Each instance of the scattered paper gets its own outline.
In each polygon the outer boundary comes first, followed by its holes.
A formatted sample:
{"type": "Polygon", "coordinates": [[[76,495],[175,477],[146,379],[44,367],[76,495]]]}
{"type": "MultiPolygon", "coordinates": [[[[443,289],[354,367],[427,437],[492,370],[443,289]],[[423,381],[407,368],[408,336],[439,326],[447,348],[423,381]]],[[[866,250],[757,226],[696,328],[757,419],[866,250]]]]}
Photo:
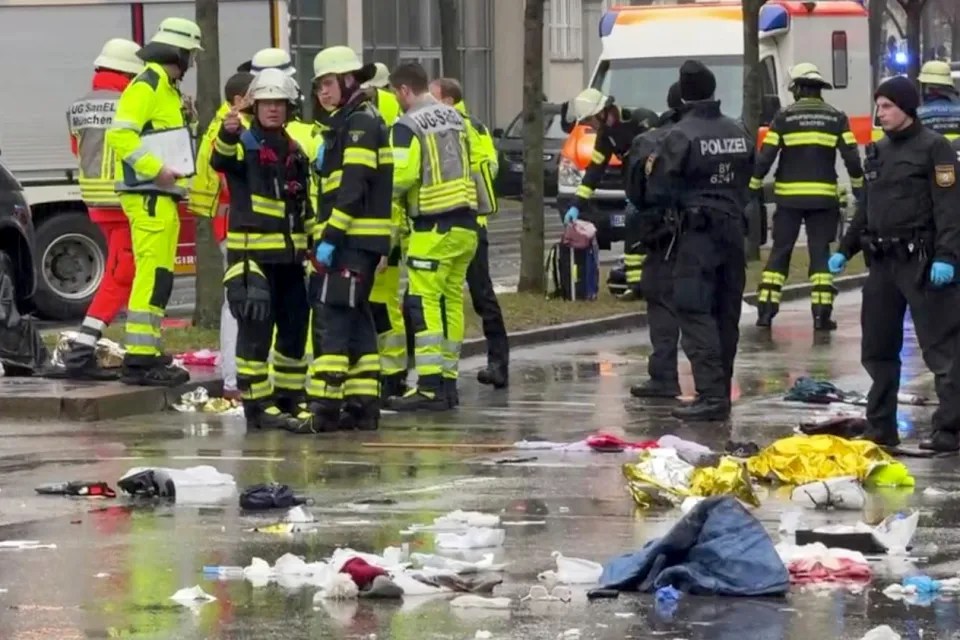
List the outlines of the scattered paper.
{"type": "Polygon", "coordinates": [[[509,609],[511,605],[511,599],[506,597],[493,597],[489,598],[473,595],[462,595],[450,601],[450,606],[456,608],[504,609],[509,609]]]}
{"type": "Polygon", "coordinates": [[[6,541],[0,541],[0,550],[26,550],[49,549],[57,549],[57,544],[45,544],[35,540],[8,540],[6,541]]]}
{"type": "Polygon", "coordinates": [[[501,529],[481,528],[471,528],[462,533],[436,533],[436,547],[446,549],[468,549],[489,548],[501,546],[505,539],[505,530],[501,529]]]}
{"type": "Polygon", "coordinates": [[[169,598],[179,604],[190,607],[204,604],[217,600],[214,596],[208,594],[198,585],[193,587],[180,589],[169,598]]]}

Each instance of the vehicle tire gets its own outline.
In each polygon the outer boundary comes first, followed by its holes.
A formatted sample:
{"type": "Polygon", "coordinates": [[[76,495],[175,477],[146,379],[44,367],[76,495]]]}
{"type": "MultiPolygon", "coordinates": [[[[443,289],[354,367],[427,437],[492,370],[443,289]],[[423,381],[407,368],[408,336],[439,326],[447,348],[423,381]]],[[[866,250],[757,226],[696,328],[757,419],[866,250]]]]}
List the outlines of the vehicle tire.
{"type": "Polygon", "coordinates": [[[107,257],[106,242],[98,227],[91,221],[85,212],[72,210],[49,215],[40,222],[36,229],[37,288],[33,301],[38,314],[49,319],[65,321],[82,318],[102,279],[107,257]]]}

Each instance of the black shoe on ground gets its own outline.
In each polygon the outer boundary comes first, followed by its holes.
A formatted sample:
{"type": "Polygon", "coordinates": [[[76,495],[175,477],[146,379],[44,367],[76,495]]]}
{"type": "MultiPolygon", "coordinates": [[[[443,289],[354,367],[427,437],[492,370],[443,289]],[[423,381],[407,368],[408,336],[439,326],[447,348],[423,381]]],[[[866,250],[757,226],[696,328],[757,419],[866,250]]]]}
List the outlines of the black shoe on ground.
{"type": "Polygon", "coordinates": [[[766,311],[761,311],[758,315],[755,325],[757,327],[766,328],[770,328],[772,325],[774,314],[766,311]]]}
{"type": "Polygon", "coordinates": [[[401,397],[406,393],[407,389],[406,381],[407,377],[407,371],[401,373],[388,375],[381,378],[381,400],[385,402],[390,398],[395,397],[401,397]]]}
{"type": "Polygon", "coordinates": [[[960,437],[957,433],[939,430],[933,432],[930,437],[921,441],[918,445],[920,449],[942,453],[960,451],[960,437]]]}
{"type": "Polygon", "coordinates": [[[281,428],[295,434],[311,434],[316,433],[314,421],[314,416],[305,403],[298,403],[292,411],[287,412],[280,408],[287,417],[287,426],[281,428]]]}
{"type": "Polygon", "coordinates": [[[268,406],[258,413],[255,418],[257,424],[257,428],[265,430],[283,430],[294,431],[296,428],[293,418],[290,414],[284,412],[276,406],[268,406]]]}
{"type": "Polygon", "coordinates": [[[881,447],[894,448],[899,446],[901,442],[898,434],[895,428],[891,430],[872,428],[869,424],[861,436],[854,438],[854,440],[865,440],[873,443],[881,447]]]}
{"type": "Polygon", "coordinates": [[[484,369],[480,370],[477,374],[477,379],[481,384],[493,386],[496,389],[502,389],[508,386],[509,380],[506,367],[489,365],[484,369]]]}
{"type": "Polygon", "coordinates": [[[123,366],[121,376],[121,382],[133,386],[163,387],[174,388],[187,384],[190,379],[189,373],[184,369],[171,365],[157,364],[149,367],[141,367],[123,366]]]}
{"type": "Polygon", "coordinates": [[[405,395],[398,397],[393,397],[388,400],[388,407],[393,410],[400,412],[431,411],[444,411],[450,408],[448,397],[445,392],[437,392],[430,390],[422,390],[415,388],[409,390],[405,395]]]}
{"type": "Polygon", "coordinates": [[[697,421],[723,421],[730,417],[731,410],[730,401],[720,398],[699,397],[691,403],[672,409],[671,413],[674,417],[682,420],[697,421]]]}
{"type": "Polygon", "coordinates": [[[648,380],[644,382],[630,387],[630,393],[633,397],[640,398],[655,398],[674,399],[682,393],[678,384],[666,384],[652,380],[648,380]]]}
{"type": "Polygon", "coordinates": [[[829,317],[814,317],[814,331],[832,331],[837,329],[837,323],[829,317]]]}
{"type": "Polygon", "coordinates": [[[309,404],[309,411],[312,415],[312,432],[317,434],[332,433],[340,430],[341,414],[340,410],[335,410],[313,403],[309,404]]]}

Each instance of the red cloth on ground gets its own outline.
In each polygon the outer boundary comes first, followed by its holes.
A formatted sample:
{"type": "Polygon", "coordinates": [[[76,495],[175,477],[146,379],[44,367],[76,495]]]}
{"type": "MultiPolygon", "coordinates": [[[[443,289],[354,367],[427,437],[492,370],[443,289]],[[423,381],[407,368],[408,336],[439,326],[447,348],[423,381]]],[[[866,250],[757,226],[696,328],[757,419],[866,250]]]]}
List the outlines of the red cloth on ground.
{"type": "Polygon", "coordinates": [[[824,582],[862,583],[871,581],[872,572],[869,566],[846,558],[827,559],[823,558],[805,558],[792,561],[787,566],[792,583],[801,584],[824,582]]]}
{"type": "MultiPolygon", "coordinates": [[[[126,217],[121,212],[122,222],[97,221],[97,223],[107,242],[107,257],[102,281],[87,310],[87,315],[110,325],[119,312],[125,308],[128,302],[135,273],[135,267],[130,230],[126,217]]],[[[96,212],[105,210],[91,208],[90,215],[93,220],[96,212]]]]}
{"type": "Polygon", "coordinates": [[[649,449],[658,447],[657,441],[653,440],[634,442],[630,442],[611,434],[599,433],[586,438],[586,443],[591,449],[605,451],[631,449],[649,449]]]}
{"type": "Polygon", "coordinates": [[[366,589],[374,579],[375,577],[388,574],[385,570],[377,566],[371,565],[361,558],[355,557],[346,562],[340,570],[341,573],[345,573],[349,575],[360,590],[366,589]]]}

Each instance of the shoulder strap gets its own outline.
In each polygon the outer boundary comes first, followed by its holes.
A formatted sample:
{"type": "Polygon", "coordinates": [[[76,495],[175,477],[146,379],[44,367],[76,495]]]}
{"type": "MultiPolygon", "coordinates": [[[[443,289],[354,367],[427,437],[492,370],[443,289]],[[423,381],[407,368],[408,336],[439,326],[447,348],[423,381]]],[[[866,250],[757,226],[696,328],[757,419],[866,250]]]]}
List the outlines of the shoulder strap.
{"type": "Polygon", "coordinates": [[[249,129],[245,129],[241,135],[240,138],[241,143],[246,150],[259,150],[261,146],[260,142],[256,138],[249,129]]]}

